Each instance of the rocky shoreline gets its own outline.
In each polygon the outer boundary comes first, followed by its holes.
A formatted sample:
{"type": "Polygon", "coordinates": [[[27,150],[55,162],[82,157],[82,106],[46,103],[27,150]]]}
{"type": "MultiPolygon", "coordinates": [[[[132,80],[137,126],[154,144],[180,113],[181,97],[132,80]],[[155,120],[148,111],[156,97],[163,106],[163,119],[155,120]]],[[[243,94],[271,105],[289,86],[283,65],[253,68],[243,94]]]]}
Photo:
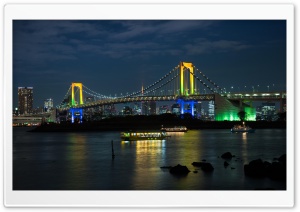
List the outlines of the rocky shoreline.
{"type": "MultiPolygon", "coordinates": [[[[286,182],[287,167],[286,163],[286,154],[282,154],[279,158],[274,158],[272,162],[264,161],[260,158],[255,160],[250,161],[248,164],[244,164],[244,175],[251,178],[268,178],[272,180],[278,180],[276,181],[286,182]]],[[[164,169],[169,169],[170,174],[178,176],[187,176],[191,171],[187,167],[187,166],[179,164],[175,166],[164,166],[159,168],[164,169]]],[[[213,173],[214,169],[213,165],[204,159],[200,162],[192,162],[193,167],[199,167],[204,172],[213,173]]],[[[231,159],[237,157],[229,152],[225,152],[227,153],[222,154],[221,158],[224,159],[224,168],[227,168],[231,159]]],[[[253,188],[256,190],[275,190],[272,188],[253,188]]],[[[199,173],[196,169],[193,173],[199,173]]],[[[231,169],[235,169],[233,166],[231,169]]]]}

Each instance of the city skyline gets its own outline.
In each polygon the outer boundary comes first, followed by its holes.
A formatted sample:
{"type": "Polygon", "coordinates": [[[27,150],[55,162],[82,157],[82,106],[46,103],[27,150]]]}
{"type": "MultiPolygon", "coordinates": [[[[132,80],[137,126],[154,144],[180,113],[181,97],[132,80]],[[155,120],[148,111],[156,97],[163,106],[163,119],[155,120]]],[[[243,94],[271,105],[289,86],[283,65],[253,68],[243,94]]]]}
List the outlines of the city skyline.
{"type": "Polygon", "coordinates": [[[286,74],[286,21],[279,20],[263,21],[259,20],[221,21],[199,20],[177,21],[148,21],[144,20],[130,21],[123,20],[115,21],[67,21],[61,20],[45,21],[19,20],[13,22],[13,107],[17,107],[17,87],[34,87],[34,107],[42,105],[45,99],[52,98],[55,106],[60,103],[72,82],[81,82],[93,90],[105,95],[119,95],[125,92],[134,92],[154,82],[170,71],[182,61],[191,62],[211,79],[227,90],[235,91],[252,90],[252,86],[263,91],[271,90],[285,90],[286,74]]]}

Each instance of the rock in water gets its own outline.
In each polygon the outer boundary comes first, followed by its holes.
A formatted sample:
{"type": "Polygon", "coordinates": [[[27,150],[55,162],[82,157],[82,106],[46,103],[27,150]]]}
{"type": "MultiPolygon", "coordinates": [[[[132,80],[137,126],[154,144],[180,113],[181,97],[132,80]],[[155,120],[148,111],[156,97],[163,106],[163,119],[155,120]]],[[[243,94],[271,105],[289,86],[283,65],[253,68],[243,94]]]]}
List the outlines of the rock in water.
{"type": "Polygon", "coordinates": [[[192,165],[194,166],[201,167],[202,170],[208,172],[213,171],[214,169],[213,167],[210,163],[206,162],[193,162],[192,165]]]}
{"type": "Polygon", "coordinates": [[[254,160],[252,161],[248,164],[244,165],[244,171],[245,175],[253,177],[268,177],[274,180],[278,180],[285,181],[286,179],[286,155],[282,155],[278,160],[280,162],[272,162],[272,163],[265,161],[264,162],[260,159],[254,160]]]}
{"type": "Polygon", "coordinates": [[[206,172],[210,172],[214,170],[213,166],[209,163],[204,163],[201,167],[202,170],[206,172]]]}
{"type": "Polygon", "coordinates": [[[252,161],[248,164],[244,165],[244,171],[245,175],[251,176],[254,177],[264,177],[266,176],[266,172],[265,165],[261,159],[257,159],[252,161]]]}
{"type": "Polygon", "coordinates": [[[286,154],[285,154],[281,156],[280,156],[278,160],[280,162],[284,164],[286,164],[286,154]]]}
{"type": "Polygon", "coordinates": [[[225,169],[229,164],[229,163],[225,161],[224,164],[225,169]]]}
{"type": "Polygon", "coordinates": [[[223,154],[220,156],[224,159],[232,159],[233,155],[229,152],[227,152],[223,154]]]}
{"type": "Polygon", "coordinates": [[[179,164],[178,165],[171,168],[170,171],[171,174],[181,175],[185,175],[189,173],[191,171],[185,166],[183,166],[179,164]]]}
{"type": "Polygon", "coordinates": [[[192,165],[195,166],[200,167],[205,163],[203,162],[193,162],[192,165]]]}

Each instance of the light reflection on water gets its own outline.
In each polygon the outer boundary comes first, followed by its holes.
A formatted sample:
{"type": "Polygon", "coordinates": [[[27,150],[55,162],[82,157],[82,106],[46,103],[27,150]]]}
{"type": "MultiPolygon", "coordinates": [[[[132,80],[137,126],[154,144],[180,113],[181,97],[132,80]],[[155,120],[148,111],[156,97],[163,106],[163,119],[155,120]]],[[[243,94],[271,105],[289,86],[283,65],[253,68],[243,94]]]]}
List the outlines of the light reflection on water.
{"type": "Polygon", "coordinates": [[[87,180],[87,172],[83,171],[88,167],[87,160],[87,137],[79,134],[78,134],[73,133],[68,136],[69,142],[67,143],[71,144],[66,146],[66,152],[65,156],[66,160],[65,170],[66,174],[63,176],[67,177],[64,180],[66,185],[70,188],[78,189],[82,189],[86,187],[87,180]]]}
{"type": "Polygon", "coordinates": [[[253,179],[245,177],[243,171],[244,164],[258,158],[272,162],[273,158],[284,154],[286,150],[286,130],[258,130],[254,133],[249,134],[245,133],[233,134],[226,130],[192,130],[185,133],[170,133],[171,137],[166,140],[120,141],[120,132],[78,133],[27,133],[21,128],[14,128],[13,151],[13,169],[14,189],[45,190],[147,190],[250,190],[269,187],[277,189],[285,189],[285,184],[267,179],[253,179]],[[174,166],[178,164],[186,165],[191,172],[186,177],[177,177],[170,174],[168,170],[159,167],[166,166],[174,166]],[[198,162],[204,160],[210,162],[215,168],[213,173],[205,173],[200,169],[191,165],[192,162],[198,162]],[[220,156],[228,150],[237,157],[229,161],[230,166],[226,169],[223,165],[224,161],[220,156]],[[111,140],[113,140],[115,159],[112,159],[111,140]]]}

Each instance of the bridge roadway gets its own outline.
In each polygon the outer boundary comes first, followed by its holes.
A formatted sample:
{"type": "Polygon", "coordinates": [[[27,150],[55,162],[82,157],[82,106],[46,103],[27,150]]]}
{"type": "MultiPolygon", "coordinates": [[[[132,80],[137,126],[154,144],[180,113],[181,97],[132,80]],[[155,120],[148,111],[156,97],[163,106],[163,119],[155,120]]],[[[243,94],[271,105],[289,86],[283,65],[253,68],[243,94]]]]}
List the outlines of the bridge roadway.
{"type": "MultiPolygon", "coordinates": [[[[192,100],[199,101],[210,101],[215,99],[215,94],[198,94],[194,95],[183,96],[177,95],[153,96],[147,96],[127,97],[115,98],[99,100],[97,101],[71,107],[60,107],[57,109],[64,110],[68,110],[71,108],[88,108],[100,106],[104,105],[115,104],[134,102],[151,101],[176,101],[180,99],[188,101],[192,100]]],[[[286,92],[237,92],[233,93],[225,93],[219,94],[229,100],[250,101],[281,101],[286,99],[286,92]]]]}
{"type": "Polygon", "coordinates": [[[286,99],[286,92],[280,91],[282,92],[237,92],[231,93],[221,94],[221,96],[225,97],[230,100],[234,100],[251,101],[279,101],[283,99],[286,99]]]}
{"type": "Polygon", "coordinates": [[[154,101],[178,101],[176,100],[182,99],[187,101],[191,100],[200,101],[209,101],[214,100],[214,94],[205,94],[201,95],[195,95],[183,96],[175,95],[155,96],[143,96],[131,97],[115,98],[99,100],[94,102],[74,106],[70,107],[65,107],[57,108],[63,110],[67,110],[71,108],[88,108],[105,105],[114,104],[126,103],[133,102],[154,101]]]}

